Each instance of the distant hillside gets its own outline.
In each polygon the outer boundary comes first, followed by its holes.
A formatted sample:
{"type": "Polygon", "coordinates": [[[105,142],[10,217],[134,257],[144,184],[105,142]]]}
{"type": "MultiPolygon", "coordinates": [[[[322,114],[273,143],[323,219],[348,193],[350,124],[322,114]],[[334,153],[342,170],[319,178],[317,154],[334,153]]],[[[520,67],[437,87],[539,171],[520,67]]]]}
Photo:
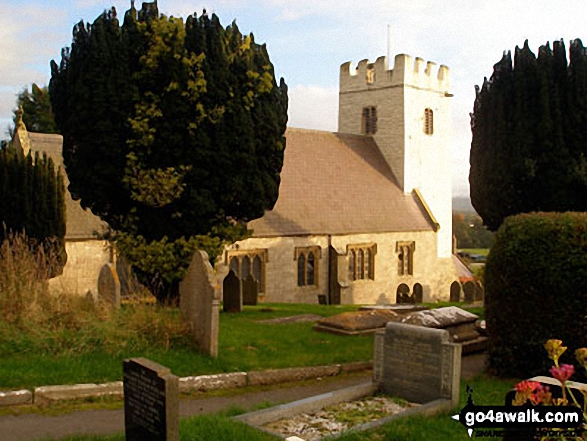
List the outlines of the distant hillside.
{"type": "Polygon", "coordinates": [[[475,212],[475,211],[472,205],[469,197],[465,196],[460,196],[458,197],[453,197],[452,202],[452,206],[453,212],[465,212],[463,213],[471,212],[475,212]]]}

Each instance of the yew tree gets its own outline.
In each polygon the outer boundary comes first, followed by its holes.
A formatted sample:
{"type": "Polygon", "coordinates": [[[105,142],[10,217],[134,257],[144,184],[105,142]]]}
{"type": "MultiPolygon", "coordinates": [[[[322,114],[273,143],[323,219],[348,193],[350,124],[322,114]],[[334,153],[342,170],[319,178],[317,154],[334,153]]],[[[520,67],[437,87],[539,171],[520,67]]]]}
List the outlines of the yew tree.
{"type": "Polygon", "coordinates": [[[81,22],[74,27],[72,46],[63,50],[60,64],[52,62],[52,76],[49,88],[56,122],[64,138],[63,153],[72,196],[110,225],[119,251],[132,263],[142,281],[162,300],[173,294],[195,248],[206,249],[213,259],[224,244],[247,236],[246,223],[263,215],[277,200],[285,143],[284,135],[287,119],[287,88],[283,80],[277,85],[272,64],[265,46],[256,43],[252,34],[242,35],[235,23],[224,28],[216,15],[191,15],[185,20],[159,14],[156,3],[145,3],[139,12],[132,6],[120,24],[114,8],[101,14],[92,24],[81,22]]]}
{"type": "Polygon", "coordinates": [[[514,59],[508,51],[495,66],[491,78],[478,87],[471,122],[473,136],[470,155],[470,183],[472,204],[490,230],[497,230],[505,218],[512,215],[536,211],[552,212],[587,211],[587,52],[579,39],[571,41],[569,61],[563,40],[541,46],[537,56],[529,49],[527,40],[522,48],[516,47],[514,59]]]}

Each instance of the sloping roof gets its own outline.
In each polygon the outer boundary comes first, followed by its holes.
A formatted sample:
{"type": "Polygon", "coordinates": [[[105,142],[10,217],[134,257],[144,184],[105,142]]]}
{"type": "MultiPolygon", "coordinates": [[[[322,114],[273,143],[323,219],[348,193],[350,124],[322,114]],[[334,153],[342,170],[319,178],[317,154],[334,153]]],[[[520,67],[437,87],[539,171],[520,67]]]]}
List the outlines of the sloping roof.
{"type": "Polygon", "coordinates": [[[458,276],[461,283],[464,283],[468,281],[476,281],[477,279],[470,269],[467,266],[458,256],[453,254],[452,257],[454,266],[458,276]]]}
{"type": "MultiPolygon", "coordinates": [[[[108,225],[102,221],[89,210],[84,210],[78,201],[74,201],[66,188],[65,200],[66,208],[66,240],[96,239],[95,232],[102,233],[108,225]]],[[[32,151],[45,152],[54,162],[56,167],[61,166],[66,187],[69,183],[63,166],[62,147],[63,139],[61,135],[36,133],[30,132],[28,134],[32,151]]]]}
{"type": "Polygon", "coordinates": [[[363,136],[301,129],[288,128],[286,134],[287,141],[278,200],[272,210],[266,212],[262,218],[251,221],[248,225],[254,232],[253,237],[265,237],[295,235],[346,234],[434,230],[416,195],[406,194],[400,189],[393,174],[372,138],[363,136]]]}

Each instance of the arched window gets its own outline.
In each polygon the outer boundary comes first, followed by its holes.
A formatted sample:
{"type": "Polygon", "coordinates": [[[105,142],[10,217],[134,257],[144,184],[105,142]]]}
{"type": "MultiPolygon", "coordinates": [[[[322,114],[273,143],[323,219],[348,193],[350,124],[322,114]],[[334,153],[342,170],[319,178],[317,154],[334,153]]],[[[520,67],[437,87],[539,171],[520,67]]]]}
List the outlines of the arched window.
{"type": "Polygon", "coordinates": [[[414,269],[414,260],[415,242],[396,242],[396,253],[398,253],[398,275],[402,276],[413,275],[414,269]]]}
{"type": "Polygon", "coordinates": [[[349,280],[356,280],[356,275],[355,271],[356,263],[356,253],[353,249],[349,255],[349,280]]]}
{"type": "Polygon", "coordinates": [[[314,254],[315,253],[311,252],[308,254],[307,263],[307,285],[314,285],[314,254]]]}
{"type": "Polygon", "coordinates": [[[426,108],[424,112],[424,133],[427,135],[432,135],[434,131],[433,111],[429,108],[426,108]]]}
{"type": "Polygon", "coordinates": [[[319,260],[321,256],[321,250],[320,246],[309,246],[307,247],[296,247],[295,252],[294,259],[297,263],[297,284],[298,286],[318,287],[319,271],[319,260]]]}
{"type": "Polygon", "coordinates": [[[251,267],[251,262],[249,256],[245,256],[242,260],[241,267],[242,273],[242,277],[240,277],[244,280],[249,276],[251,267]]]}
{"type": "Polygon", "coordinates": [[[371,106],[363,108],[363,122],[362,120],[363,128],[363,133],[366,135],[372,135],[376,133],[377,129],[377,116],[376,107],[371,106]]]}
{"type": "Polygon", "coordinates": [[[258,249],[256,250],[236,250],[228,251],[226,255],[226,262],[229,267],[240,280],[244,281],[250,274],[257,283],[258,292],[262,295],[265,291],[265,268],[267,260],[267,249],[258,249]]]}
{"type": "Polygon", "coordinates": [[[297,280],[298,286],[304,286],[305,284],[305,258],[304,254],[300,254],[298,257],[297,264],[298,275],[297,280]]]}
{"type": "Polygon", "coordinates": [[[257,255],[256,255],[253,260],[253,276],[254,278],[257,282],[258,291],[261,292],[262,284],[262,263],[261,258],[257,255]]]}
{"type": "Polygon", "coordinates": [[[239,276],[239,262],[237,257],[231,257],[229,266],[230,270],[232,270],[237,277],[239,276]]]}

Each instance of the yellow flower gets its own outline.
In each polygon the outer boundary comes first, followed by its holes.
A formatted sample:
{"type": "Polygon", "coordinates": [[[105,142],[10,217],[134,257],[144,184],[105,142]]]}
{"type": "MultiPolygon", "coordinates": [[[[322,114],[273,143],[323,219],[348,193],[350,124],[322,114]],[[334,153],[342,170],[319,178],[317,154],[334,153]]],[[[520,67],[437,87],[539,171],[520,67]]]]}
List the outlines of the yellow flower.
{"type": "Polygon", "coordinates": [[[587,369],[587,348],[580,348],[575,351],[575,355],[576,359],[581,365],[582,366],[587,369]]]}
{"type": "Polygon", "coordinates": [[[558,360],[561,355],[566,351],[567,347],[561,346],[563,341],[555,339],[549,339],[544,346],[548,353],[549,358],[554,361],[554,362],[558,367],[558,360]]]}

